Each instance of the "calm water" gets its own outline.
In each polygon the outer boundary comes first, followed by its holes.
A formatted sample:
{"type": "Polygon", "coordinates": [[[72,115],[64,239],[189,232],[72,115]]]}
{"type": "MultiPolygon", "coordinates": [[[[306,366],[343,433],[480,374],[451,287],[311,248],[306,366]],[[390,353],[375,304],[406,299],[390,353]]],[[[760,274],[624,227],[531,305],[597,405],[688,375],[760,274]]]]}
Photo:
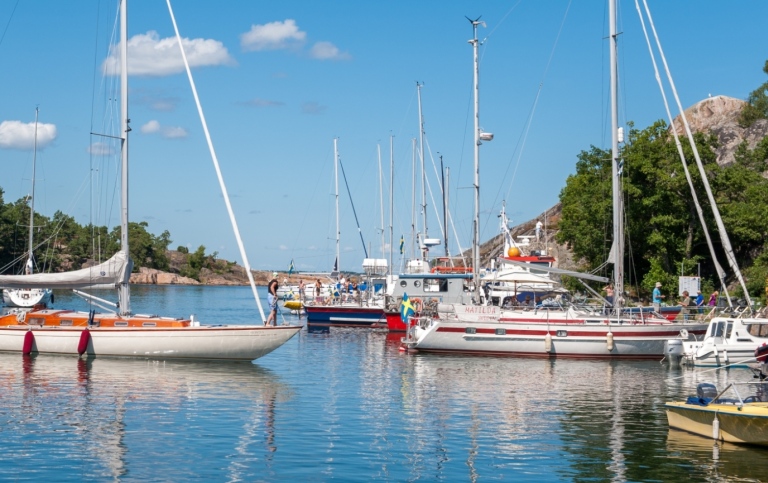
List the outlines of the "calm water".
{"type": "MultiPolygon", "coordinates": [[[[397,338],[366,330],[337,330],[325,335],[302,332],[278,350],[254,363],[186,363],[109,359],[79,360],[73,357],[0,355],[0,480],[99,481],[116,480],[187,481],[373,481],[768,481],[768,450],[715,444],[709,440],[667,430],[663,402],[689,395],[699,381],[747,380],[752,375],[744,369],[714,372],[672,369],[657,362],[560,361],[402,354],[398,351],[397,338]]],[[[204,323],[248,323],[238,317],[240,307],[254,307],[249,287],[137,287],[133,292],[134,312],[181,316],[195,315],[204,323]]],[[[71,307],[75,301],[65,293],[56,293],[56,307],[71,307]]],[[[300,319],[285,315],[286,320],[298,324],[300,319]]]]}

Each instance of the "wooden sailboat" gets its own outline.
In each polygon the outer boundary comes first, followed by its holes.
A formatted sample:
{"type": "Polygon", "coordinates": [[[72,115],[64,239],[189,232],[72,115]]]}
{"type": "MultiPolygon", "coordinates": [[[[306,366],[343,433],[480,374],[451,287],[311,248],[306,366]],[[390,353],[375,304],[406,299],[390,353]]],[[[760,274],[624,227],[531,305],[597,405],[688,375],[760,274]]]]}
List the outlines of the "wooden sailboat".
{"type": "MultiPolygon", "coordinates": [[[[49,288],[29,287],[22,288],[5,288],[3,291],[3,301],[6,307],[31,308],[40,305],[45,305],[51,300],[52,292],[49,288]]],[[[30,212],[27,260],[24,268],[25,275],[29,275],[33,273],[35,267],[34,250],[34,213],[35,191],[36,164],[37,152],[37,132],[39,109],[35,110],[35,125],[34,148],[32,172],[32,182],[31,193],[29,197],[29,204],[30,212]]]]}
{"type": "MultiPolygon", "coordinates": [[[[301,326],[225,325],[208,326],[202,325],[192,317],[186,319],[132,314],[130,310],[130,290],[129,281],[132,264],[129,255],[128,232],[128,142],[130,129],[128,112],[127,31],[126,0],[121,0],[120,6],[122,174],[121,195],[121,250],[109,260],[97,266],[63,274],[40,274],[24,276],[0,276],[0,286],[23,288],[42,286],[75,289],[106,286],[118,289],[119,301],[116,313],[103,313],[45,309],[0,317],[0,351],[30,353],[132,357],[165,359],[254,360],[275,350],[301,330],[301,326]]],[[[253,293],[263,321],[265,318],[239,234],[213,148],[209,146],[253,293]]],[[[176,33],[195,97],[198,100],[177,28],[176,33]]],[[[198,102],[198,108],[206,135],[208,130],[198,102]]],[[[110,303],[91,296],[93,303],[110,303]]]]}

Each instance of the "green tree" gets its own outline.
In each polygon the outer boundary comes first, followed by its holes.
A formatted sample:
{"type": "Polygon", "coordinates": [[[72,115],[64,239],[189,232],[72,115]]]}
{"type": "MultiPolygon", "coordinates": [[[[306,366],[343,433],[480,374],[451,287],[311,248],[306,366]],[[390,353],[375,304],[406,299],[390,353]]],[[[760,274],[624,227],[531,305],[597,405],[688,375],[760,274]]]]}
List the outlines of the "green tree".
{"type": "MultiPolygon", "coordinates": [[[[747,99],[747,103],[742,110],[739,117],[739,124],[743,127],[749,127],[759,119],[768,119],[768,81],[749,94],[747,99]]],[[[763,72],[768,73],[768,59],[763,68],[763,72]]]]}

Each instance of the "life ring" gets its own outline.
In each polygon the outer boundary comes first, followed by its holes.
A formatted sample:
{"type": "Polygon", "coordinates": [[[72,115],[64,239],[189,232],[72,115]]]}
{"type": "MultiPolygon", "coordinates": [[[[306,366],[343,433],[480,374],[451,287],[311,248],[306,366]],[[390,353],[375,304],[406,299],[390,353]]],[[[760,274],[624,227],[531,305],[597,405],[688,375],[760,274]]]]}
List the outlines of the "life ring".
{"type": "Polygon", "coordinates": [[[419,298],[412,298],[410,299],[411,303],[414,307],[415,312],[419,313],[422,312],[423,308],[423,303],[421,299],[419,298]]]}

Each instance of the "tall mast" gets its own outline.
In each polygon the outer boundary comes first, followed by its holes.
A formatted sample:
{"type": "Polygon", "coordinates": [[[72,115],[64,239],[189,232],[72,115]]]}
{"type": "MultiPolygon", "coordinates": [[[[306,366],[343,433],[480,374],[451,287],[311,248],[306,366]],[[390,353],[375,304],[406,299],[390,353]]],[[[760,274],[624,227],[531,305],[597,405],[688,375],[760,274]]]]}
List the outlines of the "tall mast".
{"type": "Polygon", "coordinates": [[[39,108],[36,107],[35,121],[34,142],[32,173],[32,178],[30,200],[30,214],[29,225],[28,248],[29,252],[27,266],[30,267],[30,272],[31,274],[34,267],[34,258],[33,254],[34,246],[34,213],[35,191],[36,167],[37,136],[38,132],[38,126],[39,108]]]}
{"type": "Polygon", "coordinates": [[[417,82],[418,114],[419,112],[419,151],[421,167],[421,180],[422,202],[421,206],[423,217],[423,230],[422,243],[428,238],[427,217],[427,208],[425,182],[426,175],[425,168],[424,145],[424,126],[421,99],[421,89],[423,85],[417,82]]]}
{"type": "Polygon", "coordinates": [[[390,239],[389,262],[389,269],[393,271],[393,255],[392,253],[394,240],[393,237],[393,206],[394,167],[393,140],[393,135],[390,135],[390,202],[389,221],[390,239]]]}
{"type": "Polygon", "coordinates": [[[440,160],[442,183],[443,205],[443,222],[444,230],[443,230],[445,250],[445,256],[448,257],[450,256],[448,244],[448,194],[446,180],[446,169],[443,165],[443,157],[441,154],[440,160]]]}
{"type": "Polygon", "coordinates": [[[339,199],[338,176],[338,160],[339,160],[337,144],[338,138],[334,138],[334,152],[335,184],[335,203],[336,225],[336,267],[338,272],[341,272],[340,267],[340,235],[339,212],[339,199]]]}
{"type": "Polygon", "coordinates": [[[411,238],[412,242],[411,247],[411,259],[415,259],[415,249],[417,228],[416,227],[416,138],[412,138],[412,221],[411,238]]]}
{"type": "MultiPolygon", "coordinates": [[[[130,255],[128,234],[128,137],[130,130],[129,125],[130,121],[128,111],[128,78],[127,55],[127,0],[122,0],[120,6],[120,23],[121,87],[121,130],[122,134],[121,151],[121,249],[125,254],[130,261],[130,255]]],[[[119,286],[119,315],[130,315],[130,287],[128,281],[122,281],[119,286]]],[[[133,265],[129,262],[129,268],[133,265]]]]}
{"type": "Polygon", "coordinates": [[[385,255],[385,240],[384,217],[383,190],[383,169],[381,159],[381,148],[380,144],[377,144],[378,165],[379,171],[379,183],[380,205],[380,218],[381,236],[381,240],[380,244],[382,256],[383,258],[385,255]]]}
{"type": "Polygon", "coordinates": [[[616,0],[609,0],[609,26],[610,60],[611,122],[612,145],[611,149],[612,157],[612,170],[613,218],[613,237],[615,250],[614,271],[614,306],[619,314],[624,291],[624,241],[623,218],[623,202],[620,179],[621,173],[621,163],[618,145],[619,141],[618,112],[618,87],[617,54],[616,5],[616,0]]]}
{"type": "Polygon", "coordinates": [[[479,72],[478,49],[479,43],[477,35],[477,28],[480,23],[479,18],[471,21],[473,28],[473,37],[469,42],[473,48],[474,76],[474,186],[474,211],[473,234],[473,269],[475,292],[478,302],[480,293],[479,278],[480,253],[479,226],[479,154],[480,144],[479,103],[479,72]]]}

